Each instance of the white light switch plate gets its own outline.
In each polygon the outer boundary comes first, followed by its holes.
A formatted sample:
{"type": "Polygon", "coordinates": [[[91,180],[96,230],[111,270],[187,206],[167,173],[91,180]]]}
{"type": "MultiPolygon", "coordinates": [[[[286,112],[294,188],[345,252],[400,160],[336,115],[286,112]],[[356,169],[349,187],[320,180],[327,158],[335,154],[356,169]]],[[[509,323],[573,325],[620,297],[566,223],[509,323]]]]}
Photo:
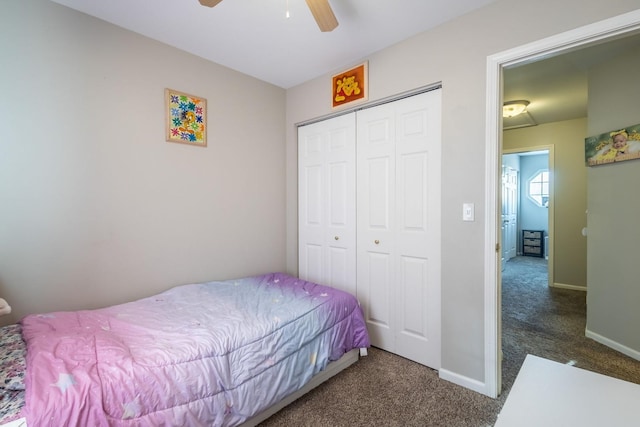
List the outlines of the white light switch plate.
{"type": "Polygon", "coordinates": [[[463,203],[463,221],[474,221],[474,204],[472,203],[463,203]]]}

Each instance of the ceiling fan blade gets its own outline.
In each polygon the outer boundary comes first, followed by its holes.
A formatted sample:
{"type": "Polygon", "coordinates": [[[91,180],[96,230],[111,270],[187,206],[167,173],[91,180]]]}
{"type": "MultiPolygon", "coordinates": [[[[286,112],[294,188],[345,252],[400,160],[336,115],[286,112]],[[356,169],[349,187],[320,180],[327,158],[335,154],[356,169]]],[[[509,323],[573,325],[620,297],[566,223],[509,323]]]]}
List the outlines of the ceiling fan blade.
{"type": "Polygon", "coordinates": [[[328,0],[305,0],[316,21],[319,27],[322,32],[330,32],[338,26],[338,22],[333,12],[328,0]]]}
{"type": "Polygon", "coordinates": [[[210,7],[214,7],[215,6],[223,0],[199,0],[200,4],[204,6],[210,7]]]}

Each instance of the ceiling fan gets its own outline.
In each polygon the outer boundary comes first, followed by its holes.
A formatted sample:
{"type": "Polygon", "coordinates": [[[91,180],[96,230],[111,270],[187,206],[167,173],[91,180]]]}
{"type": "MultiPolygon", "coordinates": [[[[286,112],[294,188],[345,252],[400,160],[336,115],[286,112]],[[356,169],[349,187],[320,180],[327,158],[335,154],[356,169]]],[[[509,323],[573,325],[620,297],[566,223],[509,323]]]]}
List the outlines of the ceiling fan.
{"type": "MultiPolygon", "coordinates": [[[[333,12],[328,0],[305,0],[319,27],[322,32],[330,32],[338,26],[338,22],[333,12]]],[[[200,4],[209,7],[214,7],[223,0],[199,0],[200,4]]]]}

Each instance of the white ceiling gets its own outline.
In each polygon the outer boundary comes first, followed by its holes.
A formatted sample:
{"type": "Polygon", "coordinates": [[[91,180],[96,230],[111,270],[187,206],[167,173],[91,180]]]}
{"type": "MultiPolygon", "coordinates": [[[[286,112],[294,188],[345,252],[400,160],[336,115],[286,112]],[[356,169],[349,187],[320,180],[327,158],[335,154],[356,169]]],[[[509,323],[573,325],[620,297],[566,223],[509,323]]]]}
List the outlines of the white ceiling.
{"type": "Polygon", "coordinates": [[[600,42],[531,63],[504,70],[503,85],[503,97],[505,101],[518,100],[529,100],[528,116],[504,119],[505,128],[522,127],[529,118],[536,124],[540,124],[586,117],[588,96],[588,71],[590,67],[610,60],[632,50],[636,52],[640,49],[640,36],[635,34],[623,37],[600,42]]]}
{"type": "MultiPolygon", "coordinates": [[[[80,11],[286,89],[320,76],[336,72],[367,58],[370,54],[488,4],[496,0],[329,0],[340,25],[330,33],[320,32],[304,0],[225,0],[213,8],[202,7],[197,0],[51,0],[80,11]],[[285,16],[288,7],[291,18],[285,16]]],[[[640,36],[633,35],[505,70],[503,96],[505,101],[523,99],[530,101],[528,114],[504,121],[505,128],[587,117],[587,69],[593,65],[640,46],[640,36]]]]}
{"type": "Polygon", "coordinates": [[[61,4],[146,36],[286,89],[327,73],[338,72],[377,51],[490,3],[496,0],[330,0],[339,25],[333,32],[321,33],[304,0],[225,0],[213,8],[201,6],[197,0],[51,0],[61,4]],[[285,16],[288,7],[291,18],[285,16]]]}

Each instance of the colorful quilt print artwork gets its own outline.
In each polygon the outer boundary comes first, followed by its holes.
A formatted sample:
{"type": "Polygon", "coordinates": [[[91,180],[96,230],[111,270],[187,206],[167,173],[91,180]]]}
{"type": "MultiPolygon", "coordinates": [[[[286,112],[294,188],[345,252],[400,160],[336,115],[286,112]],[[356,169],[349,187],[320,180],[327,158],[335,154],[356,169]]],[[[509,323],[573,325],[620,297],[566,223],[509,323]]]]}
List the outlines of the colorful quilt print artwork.
{"type": "Polygon", "coordinates": [[[635,125],[594,136],[585,139],[585,159],[588,166],[593,166],[635,159],[640,159],[640,124],[635,125]]]}
{"type": "Polygon", "coordinates": [[[206,99],[169,89],[165,89],[166,102],[167,128],[167,141],[182,143],[206,147],[207,143],[206,136],[206,99]]]}
{"type": "Polygon", "coordinates": [[[367,73],[367,64],[366,62],[358,66],[342,73],[332,76],[332,106],[335,108],[353,102],[367,99],[367,89],[366,85],[367,73]]]}

